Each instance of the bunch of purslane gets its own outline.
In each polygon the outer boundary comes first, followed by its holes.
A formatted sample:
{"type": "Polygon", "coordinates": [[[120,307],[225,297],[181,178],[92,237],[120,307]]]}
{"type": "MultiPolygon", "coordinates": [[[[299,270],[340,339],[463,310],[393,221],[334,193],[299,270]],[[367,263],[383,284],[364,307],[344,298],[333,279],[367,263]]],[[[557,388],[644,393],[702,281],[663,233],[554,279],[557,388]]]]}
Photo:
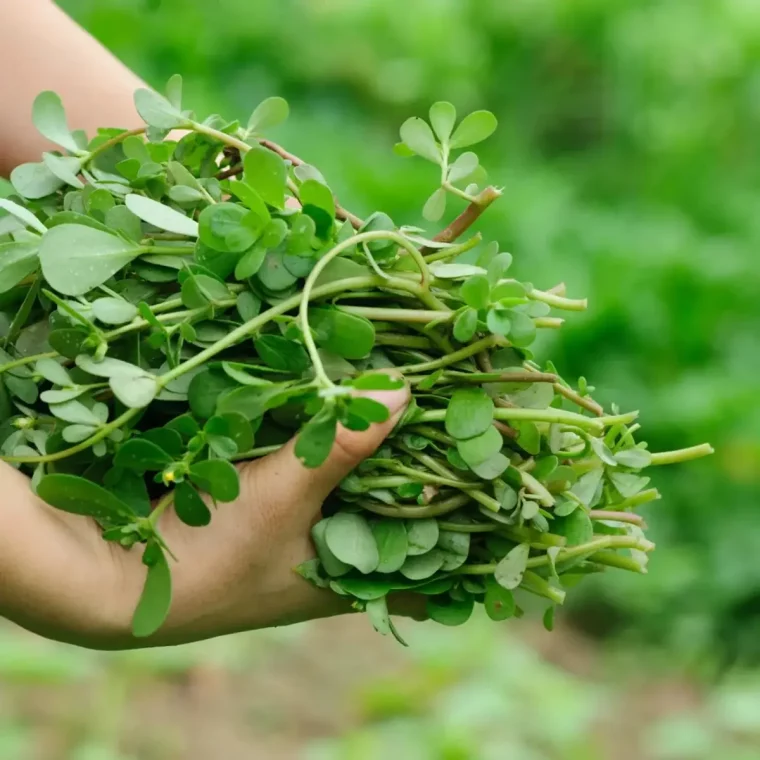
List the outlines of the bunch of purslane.
{"type": "Polygon", "coordinates": [[[174,77],[163,96],[143,89],[135,94],[136,108],[148,126],[139,130],[102,129],[91,139],[68,127],[59,97],[47,91],[34,101],[34,125],[61,149],[12,171],[13,193],[0,201],[0,458],[29,474],[36,493],[51,506],[97,520],[105,539],[142,554],[148,577],[134,620],[135,636],[149,636],[162,625],[171,603],[171,551],[158,532],[161,513],[171,508],[186,525],[201,528],[240,494],[236,462],[267,455],[297,433],[296,453],[305,467],[318,467],[331,451],[339,424],[357,432],[388,419],[387,407],[357,392],[411,386],[412,402],[390,438],[333,493],[312,533],[318,558],[297,569],[308,580],[354,600],[381,633],[396,632],[388,615],[387,594],[403,590],[426,596],[430,618],[448,626],[465,622],[478,602],[495,621],[521,615],[521,593],[548,599],[547,622],[570,586],[585,575],[613,567],[644,573],[651,544],[634,509],[658,497],[642,469],[708,454],[709,445],[653,455],[637,437],[636,413],[605,412],[591,397],[585,379],[573,388],[550,362],[538,363],[530,349],[538,330],[560,327],[556,311],[582,311],[587,302],[566,298],[562,284],[544,291],[509,276],[512,256],[467,229],[498,197],[470,148],[496,129],[495,116],[480,110],[458,121],[451,103],[435,103],[428,121],[414,117],[404,123],[396,153],[419,156],[440,166],[440,184],[424,205],[424,217],[433,223],[445,215],[448,198],[464,203],[462,212],[437,234],[398,224],[381,211],[362,220],[339,205],[320,171],[261,135],[287,117],[288,105],[278,97],[262,102],[245,125],[213,116],[201,121],[181,107],[181,79],[174,77]]]}

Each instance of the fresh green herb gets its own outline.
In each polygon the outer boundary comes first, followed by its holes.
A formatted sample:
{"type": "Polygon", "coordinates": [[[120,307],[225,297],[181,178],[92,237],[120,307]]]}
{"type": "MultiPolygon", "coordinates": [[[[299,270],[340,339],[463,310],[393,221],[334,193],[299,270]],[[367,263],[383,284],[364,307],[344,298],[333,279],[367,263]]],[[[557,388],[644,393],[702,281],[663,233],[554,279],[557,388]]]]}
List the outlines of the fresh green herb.
{"type": "Polygon", "coordinates": [[[537,364],[530,349],[539,330],[560,326],[553,310],[578,311],[586,302],[506,277],[513,257],[477,236],[458,241],[502,192],[482,183],[481,159],[470,149],[494,133],[497,119],[485,110],[458,119],[451,103],[434,103],[428,121],[413,116],[403,124],[397,154],[418,156],[439,166],[440,181],[422,207],[428,221],[441,219],[450,203],[464,205],[458,216],[432,238],[377,211],[364,221],[339,204],[320,172],[261,136],[288,116],[287,102],[272,97],[255,108],[245,128],[216,116],[202,121],[183,108],[181,78],[172,77],[165,96],[141,89],[134,99],[146,129],[104,131],[87,144],[70,133],[59,97],[45,92],[34,103],[34,123],[61,151],[15,169],[1,208],[13,220],[0,235],[0,290],[6,303],[19,305],[0,346],[0,458],[32,476],[38,495],[53,507],[98,521],[106,538],[133,552],[141,546],[148,579],[134,618],[134,635],[148,637],[160,628],[171,607],[171,549],[159,535],[159,515],[171,508],[186,525],[199,528],[213,520],[213,505],[240,497],[237,462],[252,458],[259,428],[282,441],[284,410],[301,421],[295,452],[305,467],[319,467],[330,454],[340,426],[359,431],[388,420],[388,409],[361,392],[399,388],[408,380],[414,401],[381,450],[340,485],[332,512],[311,531],[317,556],[298,570],[304,578],[353,599],[379,632],[398,636],[388,615],[387,595],[402,590],[424,596],[431,619],[446,625],[464,624],[478,602],[496,622],[519,615],[518,594],[532,593],[550,599],[546,627],[565,596],[563,573],[607,565],[643,572],[652,544],[643,535],[632,509],[657,497],[642,469],[711,454],[709,445],[652,455],[636,437],[635,413],[603,412],[583,378],[575,389],[549,364],[537,364]],[[176,127],[188,133],[177,142],[168,135],[176,127]]]}

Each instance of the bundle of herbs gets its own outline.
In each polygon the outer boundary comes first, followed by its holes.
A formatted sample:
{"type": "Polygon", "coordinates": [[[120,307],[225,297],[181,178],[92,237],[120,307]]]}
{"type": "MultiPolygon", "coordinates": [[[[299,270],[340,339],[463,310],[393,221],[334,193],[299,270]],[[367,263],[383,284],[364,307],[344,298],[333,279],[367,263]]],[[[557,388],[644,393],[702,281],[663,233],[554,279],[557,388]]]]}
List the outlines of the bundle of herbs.
{"type": "Polygon", "coordinates": [[[425,595],[429,617],[448,626],[466,622],[478,602],[495,621],[521,615],[522,593],[548,599],[546,625],[569,587],[585,575],[613,567],[644,574],[652,545],[636,508],[659,497],[642,470],[711,453],[709,445],[654,455],[637,437],[636,413],[605,412],[591,397],[585,379],[573,388],[550,362],[538,363],[530,349],[539,330],[559,328],[558,312],[584,310],[587,302],[567,298],[562,284],[544,291],[509,276],[512,256],[467,230],[502,193],[485,182],[477,154],[467,149],[493,134],[495,116],[480,110],[457,122],[455,107],[442,101],[430,108],[430,122],[414,117],[404,123],[396,153],[419,156],[440,167],[440,184],[424,205],[423,215],[433,223],[445,216],[448,198],[465,208],[434,237],[417,227],[400,227],[382,211],[361,220],[338,204],[320,171],[262,136],[289,114],[285,100],[271,97],[256,108],[246,125],[212,116],[201,122],[181,106],[181,78],[173,77],[164,96],[140,89],[134,99],[145,129],[103,129],[92,139],[69,129],[59,97],[46,91],[34,103],[34,123],[44,136],[62,148],[11,172],[12,191],[0,200],[0,448],[1,459],[26,472],[37,495],[53,507],[97,520],[105,539],[142,554],[148,581],[134,617],[134,635],[149,636],[162,625],[171,603],[171,552],[158,531],[160,514],[171,508],[185,524],[200,528],[239,494],[237,462],[265,456],[297,433],[296,455],[310,469],[326,461],[340,424],[357,432],[389,419],[386,407],[359,392],[411,386],[412,401],[389,439],[333,492],[312,532],[317,558],[297,569],[307,580],[354,600],[381,633],[395,633],[385,599],[396,590],[425,595]]]}

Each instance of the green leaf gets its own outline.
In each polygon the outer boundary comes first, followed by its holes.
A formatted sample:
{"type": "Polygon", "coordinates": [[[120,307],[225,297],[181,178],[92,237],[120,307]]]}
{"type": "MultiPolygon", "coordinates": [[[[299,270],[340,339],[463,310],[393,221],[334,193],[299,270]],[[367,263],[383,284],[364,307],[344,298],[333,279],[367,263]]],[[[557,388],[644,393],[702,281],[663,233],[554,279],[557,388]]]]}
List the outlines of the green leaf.
{"type": "Polygon", "coordinates": [[[533,455],[537,455],[540,451],[541,445],[541,437],[539,429],[535,423],[528,421],[513,422],[513,427],[518,430],[517,442],[523,450],[533,455]]]}
{"type": "Polygon", "coordinates": [[[76,176],[81,170],[81,161],[74,157],[62,157],[49,153],[42,154],[44,164],[53,174],[65,184],[78,189],[83,189],[84,183],[76,176]]]}
{"type": "Polygon", "coordinates": [[[340,560],[333,554],[328,545],[325,536],[330,518],[320,520],[314,525],[311,531],[312,538],[315,548],[323,569],[326,574],[331,577],[339,577],[351,571],[352,566],[340,560]]]}
{"type": "Polygon", "coordinates": [[[469,465],[470,468],[480,479],[489,481],[499,477],[508,469],[510,462],[508,458],[503,454],[499,452],[483,462],[469,465]]]}
{"type": "Polygon", "coordinates": [[[237,310],[241,318],[244,322],[248,322],[259,315],[262,306],[261,299],[249,291],[242,291],[237,298],[237,310]]]}
{"type": "Polygon", "coordinates": [[[25,241],[0,243],[0,293],[5,293],[11,290],[27,277],[36,271],[39,266],[38,247],[36,243],[25,241]]]}
{"type": "Polygon", "coordinates": [[[170,130],[185,125],[185,119],[179,109],[174,106],[165,98],[152,90],[144,89],[139,89],[135,92],[134,99],[135,107],[142,119],[149,125],[160,130],[170,130]]]}
{"type": "Polygon", "coordinates": [[[197,222],[176,210],[156,201],[141,195],[130,193],[125,198],[125,204],[128,210],[144,221],[159,229],[195,238],[199,236],[199,227],[197,222]]]}
{"type": "Polygon", "coordinates": [[[260,283],[270,291],[278,291],[287,289],[296,283],[298,277],[290,272],[285,263],[285,255],[280,251],[268,251],[257,273],[257,277],[260,283]]]}
{"type": "MultiPolygon", "coordinates": [[[[360,232],[369,232],[396,231],[397,227],[391,218],[386,214],[382,212],[374,212],[365,221],[364,225],[361,227],[360,232]]],[[[367,246],[373,253],[377,254],[384,253],[388,250],[393,250],[395,243],[389,240],[376,240],[368,243],[367,246]]],[[[355,263],[339,259],[330,263],[330,267],[335,266],[336,269],[341,266],[345,267],[349,263],[353,264],[355,268],[359,266],[355,263]]],[[[352,276],[359,276],[368,272],[357,272],[353,275],[345,271],[341,273],[341,278],[352,276]]],[[[317,284],[323,284],[329,280],[321,278],[327,274],[327,268],[322,272],[322,277],[318,279],[317,284]]],[[[331,279],[339,279],[335,277],[331,279]]]]}
{"type": "Polygon", "coordinates": [[[512,323],[512,318],[513,312],[509,309],[495,307],[488,310],[486,321],[488,328],[493,334],[505,337],[510,334],[512,323]]]}
{"type": "Polygon", "coordinates": [[[611,467],[617,467],[618,462],[603,440],[595,437],[591,437],[588,439],[592,449],[598,458],[605,464],[611,467]]]}
{"type": "MultiPolygon", "coordinates": [[[[271,214],[265,202],[255,189],[243,181],[237,181],[229,184],[230,191],[249,209],[251,213],[246,213],[243,219],[243,223],[251,229],[257,238],[269,223],[271,219],[271,214]]],[[[237,232],[237,236],[243,233],[237,232]]]]}
{"type": "Polygon", "coordinates": [[[455,390],[446,412],[445,423],[447,432],[453,437],[460,440],[472,438],[485,432],[493,424],[494,402],[482,388],[466,388],[455,390]]]}
{"type": "Polygon", "coordinates": [[[263,362],[268,366],[281,371],[298,375],[302,374],[310,365],[308,355],[302,345],[278,335],[263,335],[253,342],[257,353],[263,362]]]}
{"type": "Polygon", "coordinates": [[[167,452],[151,441],[137,438],[133,438],[127,441],[119,447],[114,459],[114,466],[138,472],[155,471],[161,471],[172,463],[172,458],[167,452]]]}
{"type": "Polygon", "coordinates": [[[521,282],[514,280],[503,280],[494,286],[491,295],[493,301],[500,301],[506,299],[526,299],[526,293],[525,287],[521,282]]]}
{"type": "Polygon", "coordinates": [[[610,472],[609,477],[615,487],[624,499],[634,496],[645,488],[650,483],[650,478],[633,473],[615,472],[610,472]]]}
{"type": "Polygon", "coordinates": [[[374,324],[364,317],[348,313],[336,308],[320,308],[309,310],[309,322],[315,333],[315,339],[318,345],[346,359],[354,360],[366,357],[371,351],[374,346],[375,338],[374,324]]]}
{"type": "Polygon", "coordinates": [[[213,277],[201,274],[192,274],[182,283],[181,290],[182,303],[188,309],[204,308],[211,304],[217,305],[233,298],[232,293],[225,284],[213,277]]]}
{"type": "Polygon", "coordinates": [[[392,519],[381,519],[372,523],[371,527],[372,533],[378,548],[379,560],[376,571],[380,573],[393,573],[398,571],[404,563],[408,550],[408,541],[407,530],[403,521],[392,519]]]}
{"type": "Polygon", "coordinates": [[[518,587],[522,581],[525,572],[527,568],[527,563],[530,552],[530,547],[528,543],[516,545],[498,564],[494,574],[494,578],[499,585],[508,590],[512,590],[518,587]]]}
{"type": "Polygon", "coordinates": [[[470,534],[460,532],[441,530],[438,537],[437,546],[438,550],[442,551],[444,555],[444,561],[441,569],[446,572],[452,571],[458,568],[466,562],[469,553],[471,542],[471,538],[470,534]]]}
{"type": "Polygon", "coordinates": [[[10,200],[0,198],[0,208],[5,210],[15,217],[25,225],[44,235],[47,231],[45,225],[29,210],[10,200]]]}
{"type": "Polygon", "coordinates": [[[454,149],[466,147],[480,142],[491,136],[498,126],[497,118],[489,111],[481,110],[472,113],[465,117],[458,126],[453,135],[450,142],[452,148],[454,149]]]}
{"type": "Polygon", "coordinates": [[[211,520],[211,514],[206,504],[198,492],[192,485],[185,481],[178,484],[174,493],[174,506],[175,512],[180,520],[184,523],[192,527],[202,527],[208,525],[211,520]]]}
{"type": "Polygon", "coordinates": [[[182,76],[178,74],[174,74],[169,79],[166,86],[166,91],[167,99],[173,107],[179,111],[181,111],[182,99],[182,89],[183,83],[182,76]]]}
{"type": "MultiPolygon", "coordinates": [[[[164,623],[168,615],[171,604],[172,591],[171,572],[164,552],[158,549],[152,563],[149,567],[146,580],[141,597],[132,620],[132,633],[137,638],[145,638],[154,634],[164,623]]],[[[147,556],[150,547],[157,544],[149,544],[145,551],[147,556]]]]}
{"type": "Polygon", "coordinates": [[[226,502],[232,502],[240,496],[240,484],[237,470],[230,462],[222,460],[208,460],[195,463],[190,469],[190,478],[196,486],[210,495],[217,501],[226,502]]]}
{"type": "Polygon", "coordinates": [[[467,152],[460,155],[457,159],[451,166],[449,170],[448,177],[449,182],[453,184],[466,179],[476,171],[479,164],[478,155],[472,152],[467,152]]]}
{"type": "Polygon", "coordinates": [[[435,222],[440,220],[443,216],[446,210],[447,200],[447,194],[445,188],[437,188],[428,199],[423,208],[423,217],[428,221],[435,222]]]}
{"type": "Polygon", "coordinates": [[[390,592],[396,590],[399,583],[387,578],[367,577],[352,577],[342,577],[338,580],[332,581],[330,585],[336,593],[347,594],[363,601],[370,601],[380,599],[384,597],[390,592]]]}
{"type": "Polygon", "coordinates": [[[510,326],[508,336],[511,343],[517,347],[526,347],[532,344],[536,337],[537,330],[532,318],[523,312],[512,309],[510,312],[510,326]]]}
{"type": "Polygon", "coordinates": [[[408,541],[408,555],[413,556],[425,554],[434,548],[438,541],[440,535],[438,522],[433,518],[424,518],[406,521],[406,526],[408,541]]]}
{"type": "Polygon", "coordinates": [[[627,450],[615,452],[614,457],[617,463],[623,466],[638,470],[647,467],[651,464],[651,453],[645,449],[637,448],[633,448],[627,450]]]}
{"type": "Polygon", "coordinates": [[[287,119],[289,114],[289,107],[287,101],[280,97],[270,97],[261,102],[253,112],[248,122],[247,127],[248,132],[253,133],[259,133],[279,125],[287,119]]]}
{"type": "Polygon", "coordinates": [[[11,171],[10,178],[16,192],[23,197],[31,200],[45,198],[60,189],[64,183],[43,163],[25,163],[16,167],[11,171]]]}
{"type": "Polygon", "coordinates": [[[254,440],[253,429],[246,416],[238,412],[228,412],[212,418],[206,423],[204,430],[211,434],[225,437],[234,442],[238,453],[243,453],[248,451],[252,448],[254,440]]]}
{"type": "Polygon", "coordinates": [[[53,349],[63,356],[69,359],[75,359],[81,352],[83,343],[88,336],[87,332],[81,329],[75,328],[65,328],[51,331],[48,337],[48,341],[53,349]]]}
{"type": "Polygon", "coordinates": [[[567,546],[575,546],[586,543],[593,539],[593,524],[587,512],[582,509],[576,509],[571,514],[561,517],[556,517],[552,523],[552,533],[567,537],[567,546]]]}
{"type": "Polygon", "coordinates": [[[51,358],[43,358],[36,362],[35,367],[35,373],[40,375],[46,380],[54,385],[65,387],[69,387],[73,385],[72,380],[65,368],[57,361],[51,358]]]}
{"type": "Polygon", "coordinates": [[[325,589],[330,588],[330,581],[324,577],[323,568],[319,559],[314,558],[299,564],[295,569],[296,573],[306,580],[319,588],[325,589]]]}
{"type": "Polygon", "coordinates": [[[384,596],[366,602],[365,610],[375,631],[383,635],[387,635],[392,632],[391,623],[387,605],[386,597],[384,596]]]}
{"type": "Polygon", "coordinates": [[[80,402],[75,400],[70,400],[62,403],[51,404],[50,409],[51,413],[56,417],[69,423],[74,424],[100,427],[101,421],[97,415],[89,408],[80,402]]]}
{"type": "Polygon", "coordinates": [[[492,285],[496,285],[504,276],[510,267],[513,259],[512,255],[506,252],[502,252],[493,258],[489,263],[487,267],[487,275],[489,280],[492,285]]]}
{"type": "Polygon", "coordinates": [[[550,383],[535,383],[528,386],[522,386],[522,389],[514,393],[509,393],[509,399],[517,406],[522,408],[539,409],[545,409],[549,407],[554,399],[555,395],[554,386],[550,383]]]}
{"type": "Polygon", "coordinates": [[[68,127],[64,109],[60,98],[55,92],[46,91],[41,93],[35,98],[32,109],[32,120],[38,131],[47,139],[73,153],[77,153],[80,149],[68,127]]]}
{"type": "Polygon", "coordinates": [[[245,182],[256,191],[263,200],[270,205],[280,209],[284,207],[287,178],[287,168],[282,158],[275,153],[263,147],[254,147],[244,155],[243,161],[245,182]]]}
{"type": "Polygon", "coordinates": [[[465,281],[460,288],[460,294],[465,303],[472,308],[478,310],[484,309],[490,304],[490,293],[491,289],[490,284],[486,276],[482,275],[476,275],[465,281]]]}
{"type": "Polygon", "coordinates": [[[390,415],[389,409],[382,403],[373,399],[364,397],[357,397],[351,399],[348,404],[348,409],[350,414],[360,417],[370,423],[381,423],[385,422],[389,419],[390,415]]]}
{"type": "Polygon", "coordinates": [[[484,601],[484,605],[489,618],[495,621],[502,621],[510,618],[514,616],[516,604],[512,592],[499,584],[493,576],[487,576],[485,580],[486,591],[484,601]]]}
{"type": "Polygon", "coordinates": [[[580,477],[577,483],[572,486],[571,491],[584,505],[590,508],[596,503],[597,496],[601,489],[603,470],[602,468],[596,468],[586,473],[580,477]]]}
{"type": "Polygon", "coordinates": [[[456,340],[462,343],[468,343],[474,336],[477,330],[478,324],[478,314],[476,310],[468,307],[460,313],[454,321],[453,330],[453,335],[456,340]]]}
{"type": "Polygon", "coordinates": [[[263,246],[259,245],[255,245],[244,253],[235,266],[234,273],[236,280],[240,281],[248,279],[258,273],[267,255],[267,249],[263,246]]]}
{"type": "Polygon", "coordinates": [[[117,524],[125,524],[133,520],[136,516],[128,505],[110,491],[97,484],[83,478],[65,474],[52,474],[43,477],[37,487],[37,495],[48,504],[60,510],[74,514],[90,516],[100,521],[117,524]]]}
{"type": "Polygon", "coordinates": [[[456,109],[454,105],[445,101],[439,101],[432,105],[429,112],[430,120],[434,131],[441,143],[447,143],[450,137],[456,121],[456,109]]]}
{"type": "Polygon", "coordinates": [[[109,297],[105,297],[94,300],[91,305],[93,316],[102,323],[110,325],[118,325],[127,324],[137,317],[138,313],[137,307],[133,304],[121,298],[109,297]]]}
{"type": "Polygon", "coordinates": [[[70,296],[79,296],[104,283],[127,265],[141,253],[143,249],[114,235],[78,224],[64,224],[48,230],[41,240],[39,255],[43,274],[48,283],[58,292],[70,296]]]}
{"type": "Polygon", "coordinates": [[[384,372],[377,372],[366,374],[356,378],[351,381],[352,387],[358,390],[397,390],[403,388],[405,385],[403,378],[393,376],[384,372]]]}
{"type": "Polygon", "coordinates": [[[304,208],[308,206],[314,206],[324,211],[329,215],[331,219],[335,217],[335,201],[331,190],[324,184],[314,179],[309,179],[300,186],[299,193],[301,202],[304,208]]]}
{"type": "Polygon", "coordinates": [[[182,185],[175,185],[169,189],[169,198],[177,203],[196,203],[203,200],[205,196],[203,194],[199,189],[182,185]]]}
{"type": "MultiPolygon", "coordinates": [[[[173,427],[166,426],[162,428],[155,428],[140,433],[140,438],[156,445],[173,458],[180,458],[184,452],[184,448],[182,436],[178,430],[173,427]]],[[[178,417],[168,424],[182,426],[189,415],[178,417]]]]}
{"type": "Polygon", "coordinates": [[[125,236],[129,239],[138,242],[142,237],[142,229],[140,219],[125,206],[120,205],[108,210],[105,215],[105,219],[106,225],[114,231],[118,232],[125,236]]]}
{"type": "Polygon", "coordinates": [[[431,129],[427,122],[418,117],[411,117],[402,124],[400,131],[401,138],[405,145],[416,154],[436,164],[440,164],[442,159],[441,153],[431,129]]]}
{"type": "Polygon", "coordinates": [[[239,253],[248,249],[254,244],[259,233],[258,225],[248,224],[258,216],[248,217],[252,212],[236,204],[225,202],[204,208],[198,219],[200,240],[212,249],[224,252],[239,253]]]}
{"type": "Polygon", "coordinates": [[[295,445],[295,453],[299,460],[308,468],[315,468],[321,466],[327,459],[334,443],[337,429],[337,420],[333,408],[325,407],[300,430],[295,445]]]}
{"type": "Polygon", "coordinates": [[[438,623],[449,626],[458,626],[467,622],[471,617],[474,607],[474,601],[470,598],[463,601],[454,600],[447,597],[429,597],[427,600],[427,613],[432,620],[438,623]]]}
{"type": "Polygon", "coordinates": [[[330,551],[341,561],[350,565],[365,574],[372,572],[379,566],[379,555],[378,548],[367,520],[362,515],[345,512],[341,512],[330,518],[326,529],[325,538],[330,551]]]}
{"type": "Polygon", "coordinates": [[[481,464],[492,458],[496,454],[501,451],[503,444],[503,439],[501,434],[494,426],[490,426],[484,433],[469,439],[457,441],[457,449],[462,458],[467,464],[471,468],[481,464]]]}
{"type": "Polygon", "coordinates": [[[405,577],[411,580],[424,580],[431,577],[442,568],[445,558],[444,552],[437,549],[433,549],[424,554],[409,555],[405,561],[399,572],[405,577]]]}
{"type": "Polygon", "coordinates": [[[455,280],[468,278],[475,275],[485,274],[485,270],[481,267],[464,263],[433,262],[429,267],[431,274],[438,279],[450,279],[455,280]]]}
{"type": "Polygon", "coordinates": [[[416,155],[404,142],[399,142],[394,145],[393,150],[394,154],[398,156],[406,158],[411,157],[416,155]]]}
{"type": "Polygon", "coordinates": [[[212,416],[215,410],[220,414],[239,413],[250,421],[261,418],[270,407],[270,403],[283,393],[285,386],[281,384],[265,386],[251,386],[240,388],[234,387],[234,389],[220,396],[217,403],[216,396],[211,395],[210,404],[207,389],[214,393],[216,380],[213,373],[211,379],[207,378],[201,383],[197,384],[197,391],[191,383],[190,399],[196,414],[203,418],[212,416]]]}
{"type": "Polygon", "coordinates": [[[207,369],[192,378],[188,390],[188,400],[192,413],[201,419],[208,419],[215,414],[218,402],[223,393],[237,388],[237,383],[224,373],[216,372],[207,369]]]}

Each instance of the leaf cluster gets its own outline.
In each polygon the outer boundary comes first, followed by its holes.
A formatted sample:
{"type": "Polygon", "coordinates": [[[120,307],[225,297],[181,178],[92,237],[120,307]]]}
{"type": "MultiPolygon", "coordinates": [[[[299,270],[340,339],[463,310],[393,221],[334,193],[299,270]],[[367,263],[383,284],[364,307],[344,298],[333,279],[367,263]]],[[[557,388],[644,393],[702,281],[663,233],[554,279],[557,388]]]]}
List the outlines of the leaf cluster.
{"type": "Polygon", "coordinates": [[[447,625],[463,624],[479,602],[495,621],[522,615],[526,593],[560,605],[572,583],[611,566],[644,573],[649,544],[633,508],[659,496],[640,472],[654,461],[645,444],[636,440],[635,414],[604,413],[584,379],[576,389],[530,351],[538,331],[561,325],[553,310],[582,310],[586,303],[507,277],[513,256],[476,235],[464,242],[454,241],[499,193],[475,186],[459,191],[455,183],[472,179],[480,163],[471,151],[450,162],[451,152],[487,139],[497,126],[492,114],[479,110],[457,123],[453,105],[436,103],[427,122],[412,118],[401,127],[404,148],[442,167],[441,189],[468,202],[455,229],[432,237],[418,228],[400,227],[382,211],[361,220],[341,207],[322,174],[261,135],[287,117],[287,103],[274,97],[257,106],[245,126],[213,116],[201,121],[182,106],[181,79],[172,77],[164,95],[141,89],[134,100],[145,130],[101,130],[92,138],[70,131],[58,96],[45,92],[34,102],[34,124],[62,149],[12,172],[13,194],[0,203],[0,309],[14,315],[3,326],[0,353],[0,458],[30,474],[35,492],[51,506],[97,520],[105,539],[142,552],[148,580],[133,622],[135,636],[150,636],[161,627],[171,605],[171,550],[160,534],[160,516],[169,508],[189,527],[201,528],[241,492],[235,463],[266,455],[297,434],[295,453],[306,468],[325,462],[341,426],[358,432],[389,419],[388,409],[365,393],[411,385],[414,399],[388,441],[335,490],[312,533],[317,557],[298,569],[310,581],[352,599],[381,633],[398,635],[388,614],[387,596],[401,590],[426,596],[430,618],[447,625]]]}

